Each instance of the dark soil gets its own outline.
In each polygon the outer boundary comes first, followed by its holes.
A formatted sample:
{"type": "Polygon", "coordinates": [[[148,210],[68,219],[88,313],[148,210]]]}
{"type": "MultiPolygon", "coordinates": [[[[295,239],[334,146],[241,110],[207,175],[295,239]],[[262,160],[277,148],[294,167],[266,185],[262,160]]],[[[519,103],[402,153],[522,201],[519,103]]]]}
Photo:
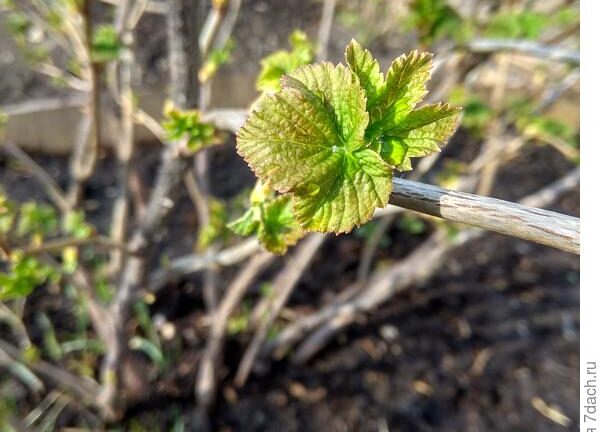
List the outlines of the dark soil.
{"type": "MultiPolygon", "coordinates": [[[[516,431],[578,431],[579,337],[579,256],[493,234],[458,249],[429,283],[406,291],[341,334],[308,365],[298,366],[286,360],[272,363],[264,373],[253,376],[244,389],[235,390],[230,381],[250,335],[229,336],[225,354],[224,389],[218,399],[213,418],[217,430],[230,431],[516,431]],[[534,406],[537,397],[572,420],[564,427],[543,416],[534,406]]],[[[183,414],[188,426],[194,412],[192,392],[195,372],[207,331],[197,323],[204,313],[198,275],[165,289],[151,309],[154,317],[161,315],[174,322],[182,345],[176,348],[164,341],[165,350],[179,351],[175,367],[160,376],[143,355],[133,355],[126,359],[127,393],[131,403],[125,419],[137,421],[146,430],[167,430],[178,414],[183,414]]],[[[290,30],[301,27],[314,36],[318,23],[320,3],[311,1],[247,0],[235,35],[237,46],[233,61],[224,71],[256,74],[260,57],[284,45],[290,30]]],[[[302,313],[310,312],[354,280],[364,239],[352,234],[328,239],[290,299],[289,306],[302,313]]],[[[532,147],[500,174],[494,196],[514,200],[537,190],[569,170],[569,165],[549,148],[532,147]]],[[[84,206],[90,219],[102,233],[107,231],[115,189],[115,163],[110,155],[104,155],[86,191],[84,206]]],[[[157,266],[162,255],[173,257],[191,251],[195,243],[196,219],[193,206],[183,190],[154,258],[157,266]]],[[[213,150],[213,192],[223,198],[231,198],[252,183],[252,175],[230,144],[213,150]]],[[[144,44],[136,60],[144,66],[142,80],[151,85],[164,80],[164,26],[161,17],[144,16],[139,29],[144,44]]],[[[0,69],[8,79],[0,83],[2,104],[55,93],[37,75],[1,57],[0,69]]],[[[60,334],[73,331],[70,300],[41,288],[28,299],[26,317],[35,343],[42,343],[33,318],[38,311],[46,311],[60,334]]],[[[0,183],[14,200],[46,200],[35,181],[0,155],[0,183]]],[[[414,236],[395,226],[376,255],[381,265],[404,256],[426,238],[431,227],[414,236]]],[[[134,163],[146,193],[154,178],[159,157],[159,146],[142,146],[134,163]]],[[[68,177],[68,159],[36,157],[63,187],[68,177]]],[[[554,210],[578,216],[580,194],[573,190],[550,207],[554,210]]],[[[448,145],[443,157],[469,159],[477,148],[467,140],[467,145],[448,145]]],[[[77,425],[85,414],[69,407],[58,420],[61,425],[77,425]]],[[[337,61],[347,37],[332,43],[332,57],[337,61]]],[[[11,381],[11,394],[19,395],[19,387],[11,381]]],[[[22,410],[27,412],[40,401],[31,401],[22,410]]],[[[250,297],[258,297],[259,283],[255,284],[250,297]]],[[[235,271],[227,270],[221,276],[227,281],[235,271]]],[[[265,282],[276,269],[276,265],[264,276],[265,282]]]]}
{"type": "MultiPolygon", "coordinates": [[[[562,431],[566,428],[542,416],[531,403],[537,397],[572,419],[566,430],[578,430],[579,257],[530,243],[491,234],[458,250],[427,285],[402,293],[343,333],[308,365],[298,366],[285,360],[271,364],[269,370],[252,378],[245,388],[236,391],[225,376],[225,390],[219,398],[213,419],[219,430],[268,431],[323,430],[340,431],[432,431],[442,430],[489,431],[562,431]]],[[[161,314],[176,324],[179,334],[187,334],[176,367],[161,378],[141,354],[127,359],[131,405],[127,418],[146,424],[163,424],[165,428],[175,412],[193,413],[192,393],[194,372],[206,332],[195,324],[203,309],[197,277],[166,289],[152,308],[154,316],[161,314]]],[[[353,281],[363,240],[352,234],[328,240],[291,298],[290,306],[306,313],[353,281]]],[[[514,200],[550,182],[570,167],[549,148],[530,148],[508,169],[500,173],[496,196],[514,200]]],[[[252,177],[230,145],[214,149],[215,177],[211,180],[216,194],[229,199],[251,183],[252,177]]],[[[175,256],[192,250],[195,228],[194,208],[183,193],[157,255],[175,256]]],[[[110,210],[113,159],[105,156],[88,188],[85,205],[92,220],[104,231],[110,210]]],[[[14,199],[44,199],[35,182],[22,172],[9,169],[5,159],[1,159],[0,182],[14,199]]],[[[29,315],[44,309],[60,331],[70,331],[74,325],[65,313],[64,299],[40,290],[28,302],[29,315]]],[[[395,227],[378,253],[380,261],[399,259],[426,238],[428,230],[415,236],[395,227]]],[[[154,177],[159,154],[157,147],[145,147],[135,164],[147,186],[154,177]]],[[[224,358],[230,373],[234,373],[248,335],[238,335],[230,337],[224,358]]],[[[578,215],[579,195],[574,190],[551,207],[561,212],[578,215]]],[[[67,160],[43,158],[43,163],[61,184],[66,180],[67,160]]],[[[66,424],[74,420],[67,413],[60,419],[66,424]]],[[[454,146],[448,145],[448,156],[452,156],[454,146]]],[[[468,158],[468,146],[460,153],[468,158]]],[[[233,271],[223,273],[226,280],[233,271]]]]}

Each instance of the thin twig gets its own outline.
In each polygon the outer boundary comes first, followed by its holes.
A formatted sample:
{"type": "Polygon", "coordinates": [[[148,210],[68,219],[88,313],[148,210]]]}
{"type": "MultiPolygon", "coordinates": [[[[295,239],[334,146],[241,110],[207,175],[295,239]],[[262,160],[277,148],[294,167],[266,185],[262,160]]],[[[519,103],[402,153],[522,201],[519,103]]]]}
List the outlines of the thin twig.
{"type": "MultiPolygon", "coordinates": [[[[199,38],[201,61],[204,62],[213,49],[219,50],[223,48],[230,36],[238,14],[240,5],[240,1],[226,2],[213,2],[212,7],[207,17],[199,38]],[[223,30],[222,26],[226,23],[227,27],[223,30]]],[[[211,217],[210,204],[211,195],[210,174],[210,153],[202,152],[196,155],[193,167],[195,175],[188,175],[186,179],[186,186],[193,199],[197,210],[199,230],[202,230],[210,224],[211,217]]],[[[219,277],[217,270],[209,267],[203,276],[203,297],[209,311],[213,312],[217,306],[218,296],[217,288],[219,277]]],[[[199,93],[199,109],[202,114],[209,108],[212,86],[212,78],[200,82],[199,93]]],[[[211,253],[215,251],[215,244],[207,247],[207,252],[211,253]]]]}
{"type": "Polygon", "coordinates": [[[23,360],[20,350],[3,340],[0,340],[0,349],[14,360],[25,364],[35,373],[43,377],[44,380],[68,391],[85,403],[93,403],[100,387],[94,382],[90,380],[84,380],[64,370],[42,360],[38,359],[33,362],[27,362],[23,360]]]}
{"type": "Polygon", "coordinates": [[[251,342],[244,354],[237,372],[234,381],[237,386],[243,386],[247,379],[251,371],[255,360],[267,336],[269,330],[273,324],[305,270],[314,257],[316,252],[327,236],[320,234],[312,234],[301,243],[290,258],[287,265],[283,268],[274,281],[274,285],[275,295],[267,312],[267,315],[262,318],[251,342]]]}
{"type": "MultiPolygon", "coordinates": [[[[125,262],[121,280],[110,308],[112,319],[110,331],[112,335],[110,342],[106,347],[106,354],[101,368],[102,390],[98,400],[105,418],[116,419],[121,413],[117,402],[120,364],[122,356],[126,349],[126,324],[131,312],[131,305],[142,284],[145,276],[148,257],[157,238],[156,233],[164,224],[173,207],[173,202],[184,172],[189,166],[189,160],[184,158],[180,149],[182,143],[172,142],[164,148],[157,178],[153,188],[148,207],[138,228],[133,234],[128,246],[133,250],[140,252],[140,256],[128,257],[125,262]]],[[[171,88],[170,98],[178,109],[196,109],[198,101],[198,87],[197,74],[199,58],[198,38],[199,34],[198,26],[200,11],[199,2],[195,0],[170,0],[167,17],[167,35],[169,51],[169,67],[171,88]]]]}
{"type": "MultiPolygon", "coordinates": [[[[508,74],[511,63],[511,59],[510,55],[500,55],[497,60],[497,71],[490,99],[490,107],[497,112],[501,111],[502,104],[505,98],[508,74]]],[[[493,159],[486,164],[482,169],[478,186],[476,192],[480,195],[489,195],[492,191],[495,181],[497,173],[501,165],[500,159],[493,159]]],[[[503,129],[503,123],[499,117],[492,119],[487,129],[489,138],[483,143],[484,151],[491,150],[496,147],[501,147],[500,137],[503,129]]]]}
{"type": "Polygon", "coordinates": [[[0,321],[3,321],[11,327],[18,338],[20,347],[25,348],[30,347],[32,344],[28,334],[27,329],[21,318],[15,313],[5,304],[2,302],[0,302],[0,321]]]}
{"type": "Polygon", "coordinates": [[[579,66],[580,60],[579,52],[559,47],[546,45],[531,41],[523,40],[497,39],[489,39],[481,38],[471,40],[467,45],[468,49],[473,52],[480,53],[487,53],[501,51],[511,51],[536,57],[546,60],[571,63],[579,66]]]}
{"type": "Polygon", "coordinates": [[[110,250],[114,250],[115,249],[127,255],[134,255],[136,252],[129,249],[126,244],[116,242],[109,238],[104,236],[99,235],[85,238],[62,238],[51,240],[39,245],[20,247],[15,246],[14,249],[28,255],[36,255],[61,251],[68,247],[79,247],[91,245],[110,250]]]}
{"type": "Polygon", "coordinates": [[[357,280],[362,286],[367,280],[375,254],[383,237],[392,224],[396,219],[395,214],[388,214],[390,215],[383,216],[377,225],[375,229],[369,236],[362,251],[359,266],[357,273],[357,280]]]}
{"type": "Polygon", "coordinates": [[[240,243],[215,253],[195,254],[187,255],[179,257],[171,261],[166,269],[156,271],[149,277],[148,290],[155,293],[168,284],[176,281],[183,276],[204,270],[212,266],[230,266],[236,264],[253,255],[261,249],[260,244],[256,238],[251,238],[240,243]]]}
{"type": "MultiPolygon", "coordinates": [[[[466,243],[484,235],[487,231],[475,228],[462,230],[455,238],[450,238],[444,230],[440,229],[402,261],[385,270],[379,272],[372,276],[367,284],[368,289],[361,291],[357,297],[352,296],[349,300],[332,304],[310,315],[304,317],[284,329],[273,342],[268,345],[265,351],[270,352],[277,348],[276,357],[284,354],[290,345],[300,340],[308,333],[315,331],[302,345],[295,355],[295,360],[302,362],[313,356],[337,332],[355,320],[358,315],[372,310],[395,294],[412,286],[421,284],[433,275],[443,264],[448,254],[466,243]]],[[[557,181],[522,200],[522,204],[543,207],[557,199],[560,195],[576,186],[579,182],[579,170],[576,169],[557,181]]],[[[352,285],[347,290],[355,291],[352,285]]]]}
{"type": "Polygon", "coordinates": [[[68,201],[64,193],[48,173],[36,162],[17,146],[11,142],[5,142],[0,147],[2,149],[9,155],[17,160],[26,167],[26,168],[38,181],[45,190],[48,196],[57,208],[63,213],[69,212],[70,207],[68,201]]]}
{"type": "MultiPolygon", "coordinates": [[[[116,148],[116,153],[118,161],[118,180],[117,195],[113,204],[111,224],[111,237],[113,241],[121,243],[125,241],[129,214],[129,187],[131,172],[131,161],[134,150],[134,96],[132,86],[134,59],[133,45],[134,41],[134,29],[137,22],[136,14],[140,16],[147,0],[123,0],[118,8],[115,19],[115,29],[121,38],[122,46],[122,52],[119,60],[116,64],[118,72],[120,119],[121,126],[119,142],[116,148]]],[[[113,250],[110,255],[107,273],[115,274],[122,268],[123,260],[123,254],[118,250],[113,250]]]]}
{"type": "Polygon", "coordinates": [[[71,208],[77,207],[82,196],[85,184],[93,173],[97,159],[98,148],[101,140],[101,102],[100,91],[101,81],[100,77],[101,67],[92,57],[94,31],[93,20],[92,0],[83,0],[82,15],[85,28],[85,42],[83,42],[75,26],[69,19],[65,20],[65,29],[71,37],[79,59],[84,62],[90,88],[88,105],[82,125],[81,134],[76,141],[71,163],[71,171],[72,181],[69,188],[68,197],[71,208]]]}
{"type": "Polygon", "coordinates": [[[319,61],[324,61],[328,55],[328,49],[334,15],[335,15],[336,0],[323,0],[323,5],[319,27],[318,36],[318,44],[316,60],[319,61]]]}
{"type": "Polygon", "coordinates": [[[217,374],[223,345],[229,318],[241,301],[247,290],[260,272],[272,262],[275,256],[267,252],[263,252],[254,256],[236,276],[219,305],[212,318],[209,338],[199,369],[196,380],[195,391],[196,401],[204,411],[208,411],[214,402],[216,392],[217,374]]]}
{"type": "MultiPolygon", "coordinates": [[[[166,14],[168,9],[168,3],[163,1],[152,0],[148,0],[147,4],[145,7],[144,12],[152,14],[160,14],[158,15],[166,14]]],[[[104,3],[109,4],[115,6],[119,6],[122,0],[99,0],[104,3]]]]}

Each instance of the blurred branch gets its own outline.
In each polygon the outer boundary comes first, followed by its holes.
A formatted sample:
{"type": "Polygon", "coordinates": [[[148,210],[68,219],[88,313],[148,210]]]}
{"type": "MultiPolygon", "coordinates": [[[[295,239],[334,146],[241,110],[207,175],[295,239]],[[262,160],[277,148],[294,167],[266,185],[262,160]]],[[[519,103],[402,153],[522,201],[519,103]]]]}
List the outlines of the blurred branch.
{"type": "Polygon", "coordinates": [[[11,310],[7,305],[0,301],[0,322],[4,322],[12,329],[19,341],[20,348],[26,348],[32,345],[27,329],[20,316],[11,310]]]}
{"type": "MultiPolygon", "coordinates": [[[[116,419],[122,414],[118,408],[117,400],[121,357],[126,349],[126,324],[131,312],[131,305],[144,279],[151,249],[157,238],[156,234],[164,224],[173,207],[177,190],[185,171],[191,162],[181,154],[180,142],[172,142],[164,148],[157,178],[153,187],[147,210],[129,242],[129,249],[139,252],[139,256],[131,256],[126,259],[120,283],[110,307],[110,313],[113,318],[111,327],[112,337],[107,347],[101,370],[103,388],[98,400],[106,419],[116,419]]],[[[199,59],[199,49],[198,45],[200,5],[198,0],[170,0],[167,17],[167,35],[169,51],[170,97],[177,109],[197,109],[198,97],[198,85],[197,74],[199,59]]]]}
{"type": "Polygon", "coordinates": [[[208,411],[214,403],[216,388],[218,367],[221,355],[229,318],[241,301],[247,290],[258,275],[264,269],[272,262],[275,256],[268,252],[264,252],[254,256],[237,275],[231,284],[211,319],[211,325],[209,339],[200,364],[195,385],[195,392],[197,403],[204,412],[208,411]]]}
{"type": "MultiPolygon", "coordinates": [[[[205,21],[199,38],[201,63],[206,62],[210,52],[222,50],[230,38],[236,22],[241,4],[241,0],[221,0],[212,2],[212,6],[205,21]]],[[[186,186],[197,210],[199,230],[202,230],[209,226],[212,214],[210,210],[211,190],[210,178],[211,166],[209,152],[201,152],[194,157],[193,173],[186,174],[186,186]]],[[[203,297],[209,311],[214,312],[217,306],[218,298],[218,292],[217,288],[219,276],[216,269],[208,268],[203,275],[203,297]]],[[[200,80],[199,96],[199,109],[202,114],[207,111],[211,100],[213,76],[200,80]]],[[[215,251],[216,246],[212,245],[207,248],[207,252],[211,253],[215,251]]]]}
{"type": "Polygon", "coordinates": [[[69,211],[70,206],[64,193],[48,173],[36,162],[23,151],[18,146],[11,142],[4,142],[0,147],[6,153],[20,162],[34,177],[45,190],[46,193],[50,199],[63,214],[69,211]]]}
{"type": "Polygon", "coordinates": [[[21,115],[59,109],[80,107],[85,105],[87,99],[85,95],[74,93],[55,97],[34,99],[13,104],[2,106],[1,111],[8,116],[12,116],[21,115]]]}
{"type": "MultiPolygon", "coordinates": [[[[166,14],[168,10],[168,3],[165,1],[152,0],[148,0],[144,11],[153,14],[166,14]]],[[[101,2],[115,6],[119,6],[123,0],[100,0],[101,2]]]]}
{"type": "Polygon", "coordinates": [[[61,251],[68,247],[80,247],[89,245],[93,245],[110,250],[113,249],[117,249],[127,255],[132,255],[136,252],[128,249],[127,245],[114,241],[107,237],[103,236],[94,236],[86,238],[64,238],[51,240],[36,246],[17,247],[13,248],[27,255],[36,255],[61,251]]]}
{"type": "Polygon", "coordinates": [[[365,284],[368,278],[375,255],[383,237],[392,224],[396,219],[396,214],[389,214],[382,217],[373,231],[368,237],[362,250],[357,273],[357,279],[361,285],[365,284]]]}
{"type": "Polygon", "coordinates": [[[336,0],[323,0],[323,5],[319,27],[317,52],[316,61],[324,61],[328,55],[328,49],[332,25],[335,13],[336,0]]]}
{"type": "MultiPolygon", "coordinates": [[[[125,242],[129,216],[129,186],[131,174],[131,161],[134,151],[134,139],[135,103],[132,85],[134,62],[134,29],[147,4],[147,0],[122,0],[117,9],[114,24],[117,33],[120,37],[122,43],[121,54],[118,61],[110,65],[115,67],[114,80],[118,88],[117,100],[119,105],[120,123],[121,129],[115,151],[118,162],[118,170],[117,195],[113,203],[112,216],[110,228],[110,234],[113,241],[120,243],[125,242]]],[[[114,249],[110,254],[107,274],[116,274],[123,266],[123,254],[118,249],[114,249]]]]}
{"type": "Polygon", "coordinates": [[[467,48],[473,52],[480,53],[490,53],[500,51],[512,51],[547,60],[563,62],[579,65],[580,61],[580,57],[579,52],[559,47],[546,45],[535,42],[524,40],[498,39],[489,39],[481,38],[479,39],[474,39],[467,44],[467,48]]]}
{"type": "Polygon", "coordinates": [[[75,25],[69,19],[65,20],[65,29],[73,41],[74,48],[78,54],[78,58],[84,65],[85,75],[89,83],[89,99],[84,117],[81,121],[81,128],[74,147],[71,163],[71,182],[68,193],[69,205],[73,208],[77,207],[82,196],[84,186],[93,173],[97,159],[98,148],[101,138],[101,108],[100,103],[101,67],[92,57],[94,32],[93,19],[93,7],[92,0],[83,0],[81,16],[84,27],[84,38],[80,35],[75,25]]]}
{"type": "Polygon", "coordinates": [[[236,133],[241,128],[244,123],[248,113],[247,110],[235,109],[214,109],[203,113],[203,120],[214,125],[217,129],[226,130],[232,133],[236,133]]]}
{"type": "Polygon", "coordinates": [[[0,339],[0,351],[3,352],[13,360],[24,364],[36,374],[42,376],[44,380],[49,382],[71,393],[78,398],[84,403],[93,403],[94,400],[99,390],[99,386],[90,380],[80,378],[61,368],[55,366],[40,359],[30,362],[24,361],[20,350],[7,342],[0,339]]]}
{"type": "Polygon", "coordinates": [[[251,371],[255,360],[263,344],[267,337],[269,331],[299,280],[314,257],[316,252],[327,237],[319,233],[313,233],[304,240],[295,250],[292,256],[288,260],[286,265],[278,274],[273,283],[275,295],[269,305],[265,310],[265,315],[260,317],[258,327],[252,340],[244,353],[234,380],[236,385],[240,387],[244,385],[251,371]]]}
{"type": "MultiPolygon", "coordinates": [[[[274,341],[267,345],[265,352],[276,350],[276,356],[281,356],[289,347],[308,333],[314,332],[302,345],[295,354],[294,360],[300,362],[306,361],[322,348],[332,336],[351,323],[362,313],[371,311],[397,293],[415,285],[420,285],[436,273],[450,253],[468,242],[483,236],[487,231],[475,228],[462,230],[455,238],[450,238],[447,232],[443,229],[438,230],[427,240],[407,257],[391,267],[372,276],[366,285],[368,288],[347,300],[336,302],[298,320],[283,330],[274,341]]],[[[542,207],[547,206],[565,192],[577,186],[579,182],[579,170],[575,169],[560,179],[520,201],[524,205],[542,207]]],[[[356,288],[352,285],[345,290],[356,292],[356,288]]]]}
{"type": "Polygon", "coordinates": [[[250,238],[250,239],[215,253],[207,254],[193,254],[179,257],[171,261],[167,269],[155,271],[149,278],[148,289],[151,292],[156,292],[169,283],[175,281],[182,276],[200,271],[212,266],[230,266],[238,263],[261,250],[260,244],[256,238],[250,238]]]}

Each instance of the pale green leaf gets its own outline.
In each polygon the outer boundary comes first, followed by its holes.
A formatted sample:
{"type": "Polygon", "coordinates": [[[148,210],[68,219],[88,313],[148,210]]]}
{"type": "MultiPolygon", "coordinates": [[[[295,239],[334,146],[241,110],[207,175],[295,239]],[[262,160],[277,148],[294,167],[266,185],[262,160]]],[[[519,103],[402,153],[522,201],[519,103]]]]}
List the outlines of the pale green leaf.
{"type": "Polygon", "coordinates": [[[232,231],[239,235],[244,236],[248,236],[253,234],[257,231],[260,224],[260,215],[259,210],[255,207],[251,207],[240,217],[227,225],[232,231]]]}
{"type": "Polygon", "coordinates": [[[456,129],[461,109],[444,104],[437,104],[423,107],[410,113],[392,129],[380,138],[381,147],[380,153],[385,161],[402,171],[411,169],[410,157],[423,157],[439,151],[456,129]]]}
{"type": "Polygon", "coordinates": [[[368,50],[362,47],[354,38],[346,48],[345,55],[346,62],[351,70],[358,78],[362,87],[365,91],[367,99],[367,110],[370,111],[375,103],[376,103],[384,85],[384,79],[383,75],[380,71],[380,67],[379,63],[368,50]]]}
{"type": "Polygon", "coordinates": [[[377,153],[369,149],[362,149],[339,158],[337,166],[330,170],[331,175],[324,177],[321,183],[311,183],[308,193],[294,195],[294,210],[300,224],[307,230],[325,232],[348,232],[355,226],[363,224],[370,220],[376,207],[383,207],[387,204],[391,190],[391,182],[392,172],[390,166],[385,163],[377,153]]]}
{"type": "Polygon", "coordinates": [[[294,197],[294,211],[303,229],[318,231],[348,232],[355,226],[368,222],[376,206],[383,207],[387,202],[391,189],[391,169],[376,152],[367,149],[364,139],[364,131],[368,123],[365,94],[356,76],[347,68],[341,65],[335,66],[329,62],[300,68],[282,80],[283,89],[279,93],[267,96],[259,102],[238,135],[238,150],[259,177],[280,192],[291,192],[294,197]]]}
{"type": "Polygon", "coordinates": [[[340,139],[347,149],[353,150],[363,146],[364,130],[368,123],[368,115],[366,111],[366,96],[357,79],[348,69],[340,64],[336,66],[329,62],[303,67],[298,69],[282,79],[282,84],[286,87],[299,89],[302,93],[303,97],[309,100],[314,107],[329,116],[340,139]],[[333,109],[334,117],[330,116],[333,109]]]}
{"type": "Polygon", "coordinates": [[[254,202],[250,208],[239,218],[228,225],[229,228],[239,235],[247,236],[256,234],[261,244],[269,251],[278,254],[284,254],[289,246],[293,246],[304,234],[293,214],[290,195],[281,195],[274,198],[269,198],[262,202],[254,202]]]}
{"type": "Polygon", "coordinates": [[[290,196],[280,196],[275,199],[268,202],[263,205],[262,222],[258,229],[258,238],[261,243],[268,250],[276,254],[284,254],[287,250],[289,246],[293,246],[304,234],[295,218],[292,209],[290,196]]]}
{"type": "Polygon", "coordinates": [[[426,83],[430,79],[432,64],[432,55],[428,53],[421,53],[413,51],[394,60],[387,73],[384,86],[380,96],[370,111],[370,121],[367,136],[372,137],[384,133],[406,117],[427,94],[426,83]]]}

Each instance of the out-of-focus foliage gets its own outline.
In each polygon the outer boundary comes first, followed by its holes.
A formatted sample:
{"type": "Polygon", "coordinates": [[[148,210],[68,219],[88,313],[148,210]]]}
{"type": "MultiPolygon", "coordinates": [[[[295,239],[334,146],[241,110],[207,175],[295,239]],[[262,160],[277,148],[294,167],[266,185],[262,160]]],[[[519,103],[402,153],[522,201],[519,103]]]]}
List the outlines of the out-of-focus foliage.
{"type": "Polygon", "coordinates": [[[166,139],[170,141],[175,141],[186,140],[186,147],[191,152],[196,152],[202,149],[218,143],[213,126],[207,123],[201,122],[201,114],[195,110],[179,110],[170,102],[166,102],[164,110],[164,118],[162,125],[166,133],[166,139]]]}
{"type": "Polygon", "coordinates": [[[560,26],[571,25],[577,22],[578,18],[577,12],[573,8],[563,7],[557,11],[550,14],[529,10],[501,12],[492,16],[485,29],[485,34],[490,37],[520,39],[538,39],[547,28],[554,26],[560,26]]]}
{"type": "Polygon", "coordinates": [[[208,55],[206,59],[203,63],[202,67],[199,73],[199,80],[202,82],[206,82],[213,78],[221,66],[229,62],[231,59],[232,54],[235,48],[235,43],[233,39],[229,39],[222,48],[212,50],[208,55]]]}
{"type": "Polygon", "coordinates": [[[466,40],[472,36],[474,30],[471,26],[470,22],[463,20],[453,7],[450,6],[446,0],[411,0],[409,7],[409,12],[403,24],[405,31],[416,30],[422,43],[429,45],[444,38],[448,38],[457,42],[466,40]]]}
{"type": "Polygon", "coordinates": [[[466,166],[463,162],[453,159],[445,159],[442,164],[442,168],[436,175],[436,183],[445,188],[455,190],[459,186],[458,182],[461,175],[465,174],[465,170],[466,166]]]}
{"type": "Polygon", "coordinates": [[[414,215],[406,214],[400,217],[396,225],[400,229],[412,235],[419,235],[423,233],[426,229],[426,225],[422,218],[420,218],[414,215]]]}
{"type": "Polygon", "coordinates": [[[22,205],[20,209],[20,215],[17,227],[17,234],[22,237],[26,236],[30,236],[38,238],[51,234],[58,228],[58,220],[56,212],[53,208],[47,205],[38,203],[31,201],[22,205]]]}
{"type": "Polygon", "coordinates": [[[58,272],[51,266],[44,264],[34,257],[24,256],[20,254],[14,254],[7,272],[0,272],[0,300],[7,300],[27,296],[36,288],[48,280],[56,280],[59,276],[58,272]]]}
{"type": "Polygon", "coordinates": [[[280,80],[282,76],[291,72],[301,66],[309,64],[314,59],[314,49],[313,45],[306,34],[302,31],[296,30],[290,35],[289,40],[291,47],[289,51],[283,50],[277,51],[269,55],[261,60],[261,70],[256,83],[257,90],[264,92],[281,90],[280,80]]]}
{"type": "Polygon", "coordinates": [[[74,247],[64,247],[60,252],[62,265],[62,269],[49,264],[39,257],[26,254],[21,250],[25,247],[36,247],[41,245],[47,240],[55,237],[62,233],[70,236],[75,239],[87,238],[93,234],[94,228],[86,222],[83,213],[79,211],[67,213],[60,224],[59,218],[54,208],[48,205],[32,201],[20,204],[10,200],[4,192],[0,191],[0,245],[2,249],[0,253],[5,254],[8,259],[5,271],[0,272],[0,299],[11,299],[28,295],[37,287],[49,280],[54,282],[60,279],[61,273],[73,273],[79,262],[78,250],[74,247]]]}
{"type": "Polygon", "coordinates": [[[64,232],[71,235],[75,238],[86,238],[91,236],[94,231],[94,227],[85,221],[85,216],[83,211],[70,211],[64,218],[62,223],[64,232]]]}
{"type": "Polygon", "coordinates": [[[210,213],[209,218],[209,222],[200,229],[197,240],[196,249],[200,251],[204,251],[211,245],[217,241],[227,239],[230,232],[227,228],[227,212],[225,202],[214,198],[209,199],[209,209],[210,213]]]}
{"type": "Polygon", "coordinates": [[[485,129],[494,116],[494,111],[485,101],[482,97],[472,94],[463,86],[457,86],[451,93],[449,97],[450,102],[463,108],[463,117],[461,126],[467,129],[473,134],[478,137],[484,136],[485,129]]]}
{"type": "Polygon", "coordinates": [[[94,32],[91,47],[91,52],[92,60],[99,63],[103,63],[117,59],[120,53],[121,47],[122,49],[121,43],[113,25],[100,25],[94,32]]]}

